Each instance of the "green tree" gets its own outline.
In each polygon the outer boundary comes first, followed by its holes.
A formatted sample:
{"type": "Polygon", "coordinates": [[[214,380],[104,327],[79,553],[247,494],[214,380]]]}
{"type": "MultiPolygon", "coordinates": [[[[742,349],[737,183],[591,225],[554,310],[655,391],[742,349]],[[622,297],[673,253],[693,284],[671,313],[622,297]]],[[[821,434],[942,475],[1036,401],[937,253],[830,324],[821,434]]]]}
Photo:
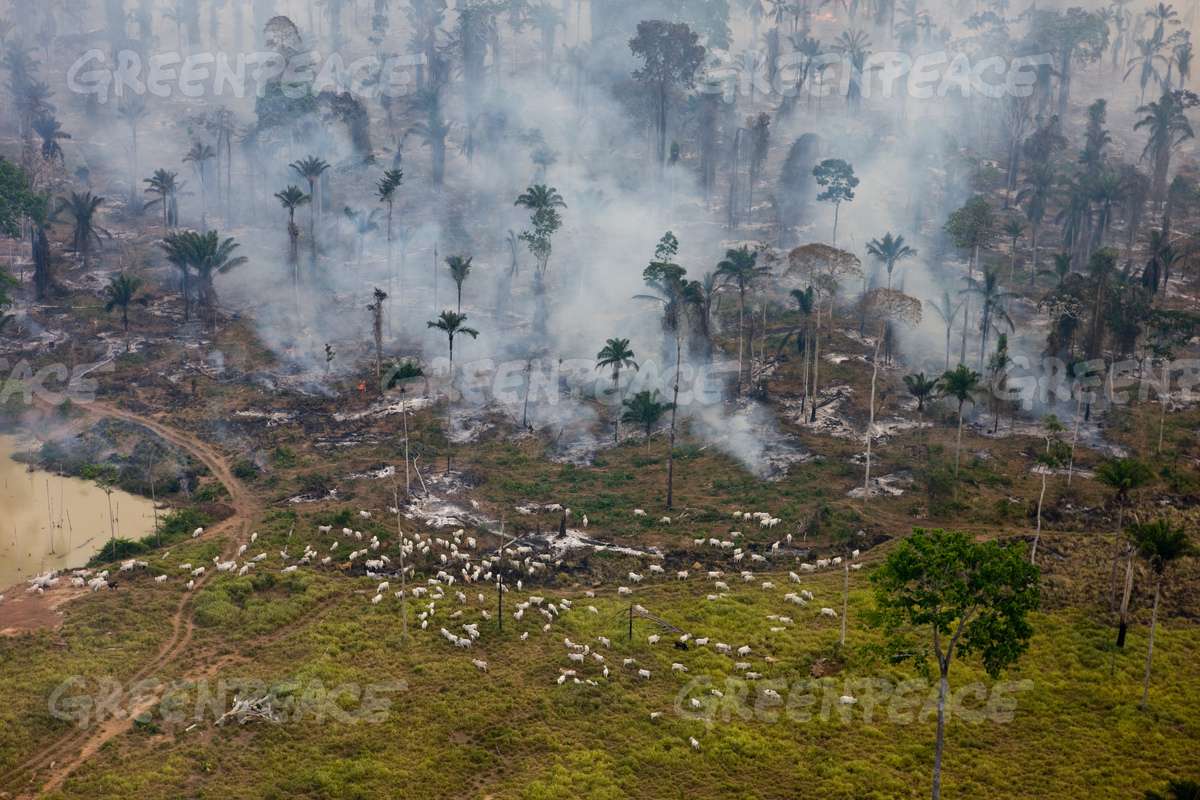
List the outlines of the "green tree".
{"type": "Polygon", "coordinates": [[[1167,568],[1173,562],[1195,552],[1184,529],[1162,519],[1149,522],[1136,524],[1130,527],[1130,535],[1140,556],[1147,561],[1155,577],[1154,598],[1142,696],[1140,706],[1143,710],[1147,707],[1155,636],[1161,591],[1167,568]]]}
{"type": "Polygon", "coordinates": [[[854,190],[861,182],[855,175],[851,164],[841,159],[827,159],[820,162],[813,170],[813,175],[817,183],[823,190],[817,194],[817,201],[832,203],[835,208],[832,242],[836,247],[840,205],[845,202],[850,202],[855,198],[854,190]]]}
{"type": "MultiPolygon", "coordinates": [[[[597,355],[596,369],[612,369],[614,391],[619,404],[622,400],[620,389],[620,374],[622,369],[631,368],[638,371],[639,366],[635,360],[635,353],[630,347],[629,339],[619,338],[611,338],[606,341],[605,345],[597,355]]],[[[615,419],[614,444],[619,444],[620,423],[621,419],[619,413],[615,419]]]]}
{"type": "Polygon", "coordinates": [[[644,390],[623,401],[624,410],[621,417],[621,421],[632,425],[638,425],[644,432],[644,438],[647,449],[653,429],[659,422],[664,414],[671,410],[672,404],[658,401],[658,391],[644,390]]]}
{"type": "Polygon", "coordinates": [[[115,309],[120,308],[123,330],[126,335],[126,345],[128,351],[129,347],[128,335],[129,329],[129,322],[128,313],[130,305],[137,303],[144,305],[148,302],[146,298],[140,294],[143,283],[141,279],[123,272],[111,278],[104,290],[104,296],[106,300],[105,312],[110,313],[115,309]]]}
{"type": "Polygon", "coordinates": [[[914,659],[924,666],[932,655],[939,672],[937,724],[932,785],[932,800],[940,799],[945,729],[945,711],[951,665],[956,656],[979,655],[987,673],[994,677],[1024,654],[1033,632],[1026,616],[1039,607],[1039,569],[1027,561],[1019,548],[994,541],[978,542],[964,533],[919,529],[901,543],[872,575],[879,623],[889,636],[890,649],[895,659],[914,659]],[[925,633],[925,644],[907,640],[907,632],[925,633]]]}
{"type": "Polygon", "coordinates": [[[316,216],[323,199],[318,196],[317,191],[318,182],[330,166],[325,160],[315,156],[308,156],[290,164],[289,167],[308,182],[309,190],[308,194],[311,198],[309,223],[310,229],[310,258],[311,264],[315,271],[317,257],[317,246],[315,232],[315,226],[316,216]]]}
{"type": "Polygon", "coordinates": [[[71,218],[73,223],[72,246],[75,252],[80,255],[85,269],[90,266],[92,249],[93,245],[100,247],[102,236],[111,238],[111,234],[98,224],[96,217],[99,209],[105,202],[105,197],[95,196],[90,192],[78,193],[73,191],[66,197],[59,199],[59,211],[67,213],[71,218]]]}
{"type": "Polygon", "coordinates": [[[156,205],[161,205],[163,217],[163,224],[164,230],[169,230],[178,224],[178,197],[183,188],[184,184],[178,180],[178,173],[164,169],[156,169],[152,176],[143,180],[147,185],[144,192],[151,195],[156,195],[155,199],[149,201],[144,204],[143,208],[148,209],[156,205]]]}
{"type": "Polygon", "coordinates": [[[1166,197],[1167,181],[1172,153],[1181,143],[1195,136],[1185,111],[1197,102],[1195,94],[1177,90],[1164,92],[1159,100],[1139,107],[1137,113],[1143,115],[1134,125],[1135,130],[1147,129],[1149,136],[1141,157],[1151,159],[1153,164],[1152,199],[1161,203],[1166,197]]]}
{"type": "Polygon", "coordinates": [[[716,273],[725,283],[734,285],[738,292],[739,303],[738,318],[739,339],[738,344],[738,369],[737,391],[741,394],[743,383],[743,365],[745,334],[744,321],[746,296],[753,283],[769,273],[769,269],[757,265],[758,253],[746,246],[740,248],[727,250],[725,259],[718,263],[716,273]]]}
{"type": "Polygon", "coordinates": [[[538,184],[527,188],[516,200],[514,205],[526,208],[531,211],[531,227],[521,232],[518,238],[525,243],[536,261],[539,281],[544,278],[552,252],[552,236],[562,227],[562,219],[559,209],[566,208],[566,203],[557,189],[542,184],[538,184]]]}
{"type": "Polygon", "coordinates": [[[980,382],[980,375],[961,363],[954,370],[945,372],[939,382],[939,391],[941,395],[950,397],[957,402],[957,427],[954,476],[956,481],[959,475],[963,421],[963,411],[965,403],[970,402],[975,403],[975,397],[981,389],[980,382]]]}
{"type": "MultiPolygon", "coordinates": [[[[453,383],[453,370],[454,342],[456,337],[462,334],[476,340],[481,332],[473,328],[466,326],[467,315],[447,310],[442,312],[436,320],[426,322],[428,328],[440,330],[447,335],[449,351],[449,372],[451,384],[453,383]]],[[[447,404],[447,473],[451,468],[450,423],[450,401],[448,397],[447,404]]]]}
{"type": "Polygon", "coordinates": [[[274,195],[281,205],[288,213],[288,229],[289,247],[288,262],[291,273],[294,294],[298,297],[298,291],[300,278],[299,261],[299,229],[294,220],[296,209],[300,206],[310,203],[312,198],[295,185],[289,185],[286,189],[274,195]]]}
{"type": "Polygon", "coordinates": [[[468,256],[451,256],[446,259],[446,263],[452,278],[456,285],[457,293],[457,309],[461,314],[462,290],[463,284],[471,272],[472,264],[472,257],[468,256]]]}
{"type": "Polygon", "coordinates": [[[945,358],[945,370],[949,371],[950,359],[950,351],[952,331],[954,324],[959,312],[962,308],[962,301],[953,304],[949,290],[943,290],[940,302],[926,300],[926,304],[933,309],[945,326],[946,335],[945,358]]]}
{"type": "Polygon", "coordinates": [[[867,243],[867,252],[875,258],[884,266],[887,276],[887,289],[892,289],[893,270],[899,261],[917,256],[917,251],[906,243],[902,235],[893,236],[892,232],[886,232],[882,239],[874,239],[867,243]]]}
{"type": "Polygon", "coordinates": [[[660,170],[666,165],[667,153],[668,112],[672,93],[679,89],[691,89],[694,85],[695,74],[703,62],[707,50],[699,43],[699,36],[685,23],[660,20],[647,20],[638,23],[636,35],[630,40],[629,45],[633,55],[643,63],[633,73],[633,78],[653,92],[656,113],[655,126],[657,137],[657,160],[660,170]]]}
{"type": "Polygon", "coordinates": [[[1144,800],[1200,800],[1200,782],[1189,780],[1169,780],[1166,794],[1148,790],[1145,794],[1144,800]]]}
{"type": "Polygon", "coordinates": [[[906,375],[903,379],[908,392],[918,402],[917,413],[923,412],[925,402],[934,396],[938,386],[938,381],[934,378],[927,378],[923,372],[906,375]]]}
{"type": "MultiPolygon", "coordinates": [[[[994,237],[996,220],[991,206],[983,196],[977,194],[959,209],[951,213],[945,225],[945,229],[956,246],[969,252],[968,273],[968,282],[973,281],[975,271],[979,264],[981,250],[989,245],[994,237]]],[[[970,325],[970,297],[968,293],[963,308],[963,327],[960,363],[965,363],[967,331],[970,325]]]]}
{"type": "Polygon", "coordinates": [[[201,228],[206,227],[208,206],[207,197],[207,186],[208,162],[216,158],[216,154],[211,145],[195,141],[183,159],[184,163],[190,163],[201,185],[202,205],[202,217],[201,228]]]}

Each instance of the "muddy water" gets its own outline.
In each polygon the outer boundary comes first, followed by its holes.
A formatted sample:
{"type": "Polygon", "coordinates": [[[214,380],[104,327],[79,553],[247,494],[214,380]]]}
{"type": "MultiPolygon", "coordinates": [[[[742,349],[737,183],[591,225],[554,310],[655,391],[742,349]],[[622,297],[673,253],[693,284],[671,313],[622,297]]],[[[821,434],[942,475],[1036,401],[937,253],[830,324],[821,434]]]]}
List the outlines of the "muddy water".
{"type": "Polygon", "coordinates": [[[113,530],[122,538],[139,539],[153,532],[153,508],[149,500],[117,491],[110,496],[92,482],[28,470],[26,465],[12,459],[12,454],[22,449],[14,438],[0,436],[0,594],[11,592],[13,585],[47,571],[81,567],[102,548],[113,530]],[[110,500],[112,523],[110,527],[110,500]]]}

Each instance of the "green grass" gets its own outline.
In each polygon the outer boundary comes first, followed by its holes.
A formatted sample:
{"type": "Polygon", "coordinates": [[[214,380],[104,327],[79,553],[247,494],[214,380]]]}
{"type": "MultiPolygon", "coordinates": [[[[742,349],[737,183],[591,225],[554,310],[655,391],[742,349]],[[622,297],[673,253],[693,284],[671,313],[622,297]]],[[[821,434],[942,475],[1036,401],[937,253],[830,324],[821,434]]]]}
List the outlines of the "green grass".
{"type": "MultiPolygon", "coordinates": [[[[691,679],[709,678],[717,688],[734,676],[733,659],[700,647],[684,652],[645,642],[653,624],[637,619],[633,643],[624,640],[628,603],[611,595],[586,600],[581,587],[539,593],[577,600],[549,633],[541,633],[542,616],[529,613],[520,624],[507,617],[504,634],[482,621],[483,637],[470,652],[452,649],[436,633],[456,604],[451,593],[429,631],[414,630],[408,643],[401,637],[398,600],[370,607],[371,580],[318,572],[292,588],[220,576],[197,601],[223,607],[229,618],[205,622],[198,639],[204,647],[225,641],[245,659],[219,671],[218,676],[324,688],[401,681],[407,684],[380,725],[303,720],[277,726],[254,724],[213,729],[211,717],[194,732],[133,730],[110,744],[65,785],[59,797],[375,798],[384,796],[534,798],[790,797],[865,798],[923,797],[927,794],[933,742],[932,719],[900,725],[878,711],[867,723],[862,703],[844,721],[836,707],[826,720],[716,718],[712,725],[676,714],[675,699],[691,679]],[[593,643],[600,634],[613,639],[612,651],[604,650],[613,677],[594,686],[554,683],[561,667],[598,679],[600,664],[569,665],[562,639],[593,643]],[[651,681],[638,681],[620,663],[628,655],[653,672],[651,681]],[[487,659],[490,673],[479,674],[469,659],[487,659]],[[690,667],[687,676],[669,671],[674,660],[690,667]],[[324,613],[307,615],[319,596],[327,606],[324,613]],[[690,735],[702,742],[698,753],[687,744],[690,735]]],[[[1145,787],[1200,771],[1194,701],[1200,695],[1199,630],[1174,620],[1159,628],[1150,711],[1136,710],[1147,629],[1139,623],[1110,675],[1112,631],[1074,608],[1035,615],[1032,648],[1003,681],[1029,680],[1010,722],[950,723],[944,791],[950,797],[1137,797],[1145,787]]],[[[738,581],[726,599],[708,602],[709,581],[663,582],[639,589],[635,601],[683,630],[754,649],[748,661],[779,689],[807,679],[818,658],[840,657],[845,669],[828,680],[833,697],[849,688],[863,701],[868,697],[863,681],[880,678],[896,682],[916,675],[876,657],[877,636],[862,622],[871,600],[864,573],[854,573],[849,647],[837,653],[837,623],[815,615],[821,605],[840,607],[840,575],[827,573],[804,582],[817,596],[806,609],[782,602],[787,576],[772,591],[738,581]],[[770,633],[768,613],[791,615],[796,623],[783,633],[770,633]]],[[[952,687],[990,681],[970,659],[954,665],[952,687]]],[[[463,620],[480,620],[479,604],[473,598],[463,620]]],[[[53,653],[35,656],[46,670],[53,653]]],[[[29,658],[16,652],[12,671],[29,658]]]]}

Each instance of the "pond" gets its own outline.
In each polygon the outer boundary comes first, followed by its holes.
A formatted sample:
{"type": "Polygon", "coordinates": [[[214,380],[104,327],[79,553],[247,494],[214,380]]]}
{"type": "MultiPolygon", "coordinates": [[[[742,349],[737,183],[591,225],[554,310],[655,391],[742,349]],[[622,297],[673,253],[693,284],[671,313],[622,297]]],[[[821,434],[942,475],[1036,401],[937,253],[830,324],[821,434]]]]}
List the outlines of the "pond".
{"type": "Polygon", "coordinates": [[[104,546],[114,531],[119,538],[141,539],[154,531],[154,509],[150,500],[114,490],[111,496],[93,482],[28,469],[27,465],[13,459],[13,455],[25,449],[19,439],[0,435],[0,595],[31,577],[50,571],[81,567],[104,546]]]}

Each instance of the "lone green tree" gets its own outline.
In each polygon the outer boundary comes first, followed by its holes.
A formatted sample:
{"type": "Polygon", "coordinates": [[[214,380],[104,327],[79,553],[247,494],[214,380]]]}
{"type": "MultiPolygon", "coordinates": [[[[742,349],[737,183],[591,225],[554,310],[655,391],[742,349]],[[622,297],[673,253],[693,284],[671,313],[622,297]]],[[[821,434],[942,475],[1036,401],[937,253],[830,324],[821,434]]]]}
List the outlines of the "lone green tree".
{"type": "Polygon", "coordinates": [[[955,454],[955,466],[954,475],[956,482],[959,476],[964,405],[968,402],[974,403],[975,396],[980,390],[980,375],[962,364],[953,370],[945,372],[940,380],[939,392],[944,396],[950,397],[957,402],[957,428],[955,454]]]}
{"type": "Polygon", "coordinates": [[[855,175],[851,163],[840,159],[827,159],[820,162],[813,170],[814,179],[822,189],[817,196],[818,201],[832,203],[835,209],[832,240],[832,244],[836,246],[840,204],[854,200],[854,191],[861,181],[855,175]]]}
{"type": "MultiPolygon", "coordinates": [[[[440,330],[447,335],[449,351],[449,371],[451,386],[453,382],[453,363],[455,338],[460,335],[466,335],[473,339],[479,338],[479,331],[465,325],[468,316],[447,309],[439,315],[438,319],[426,322],[428,328],[440,330]]],[[[451,403],[448,395],[447,402],[447,473],[451,469],[450,422],[450,413],[451,403]]]]}
{"type": "MultiPolygon", "coordinates": [[[[626,368],[639,369],[639,365],[635,360],[635,353],[630,347],[630,339],[620,338],[611,338],[606,341],[605,345],[597,355],[596,369],[612,369],[614,392],[619,403],[622,401],[620,390],[620,376],[621,370],[626,368]]],[[[614,437],[614,444],[619,444],[621,413],[615,418],[614,437]]]]}
{"type": "Polygon", "coordinates": [[[639,426],[643,430],[645,444],[648,450],[650,438],[654,428],[665,414],[672,409],[672,404],[659,401],[657,391],[644,390],[623,401],[624,410],[621,418],[624,423],[639,426]]]}
{"type": "Polygon", "coordinates": [[[937,724],[932,783],[932,800],[940,800],[945,730],[945,715],[951,665],[957,656],[979,655],[988,674],[994,677],[1024,654],[1033,631],[1026,616],[1039,607],[1039,569],[1028,562],[1019,546],[1003,545],[995,541],[977,542],[965,533],[918,529],[898,546],[872,575],[877,611],[876,623],[888,633],[889,649],[896,660],[911,659],[926,667],[931,656],[938,666],[937,724]],[[923,643],[911,640],[913,635],[925,638],[923,643]]]}
{"type": "Polygon", "coordinates": [[[104,296],[106,300],[105,313],[111,313],[118,307],[121,311],[122,327],[126,337],[126,351],[130,346],[128,338],[129,328],[129,321],[128,312],[131,305],[139,303],[145,306],[147,299],[140,294],[143,283],[138,277],[120,273],[110,279],[104,290],[104,296]]]}

